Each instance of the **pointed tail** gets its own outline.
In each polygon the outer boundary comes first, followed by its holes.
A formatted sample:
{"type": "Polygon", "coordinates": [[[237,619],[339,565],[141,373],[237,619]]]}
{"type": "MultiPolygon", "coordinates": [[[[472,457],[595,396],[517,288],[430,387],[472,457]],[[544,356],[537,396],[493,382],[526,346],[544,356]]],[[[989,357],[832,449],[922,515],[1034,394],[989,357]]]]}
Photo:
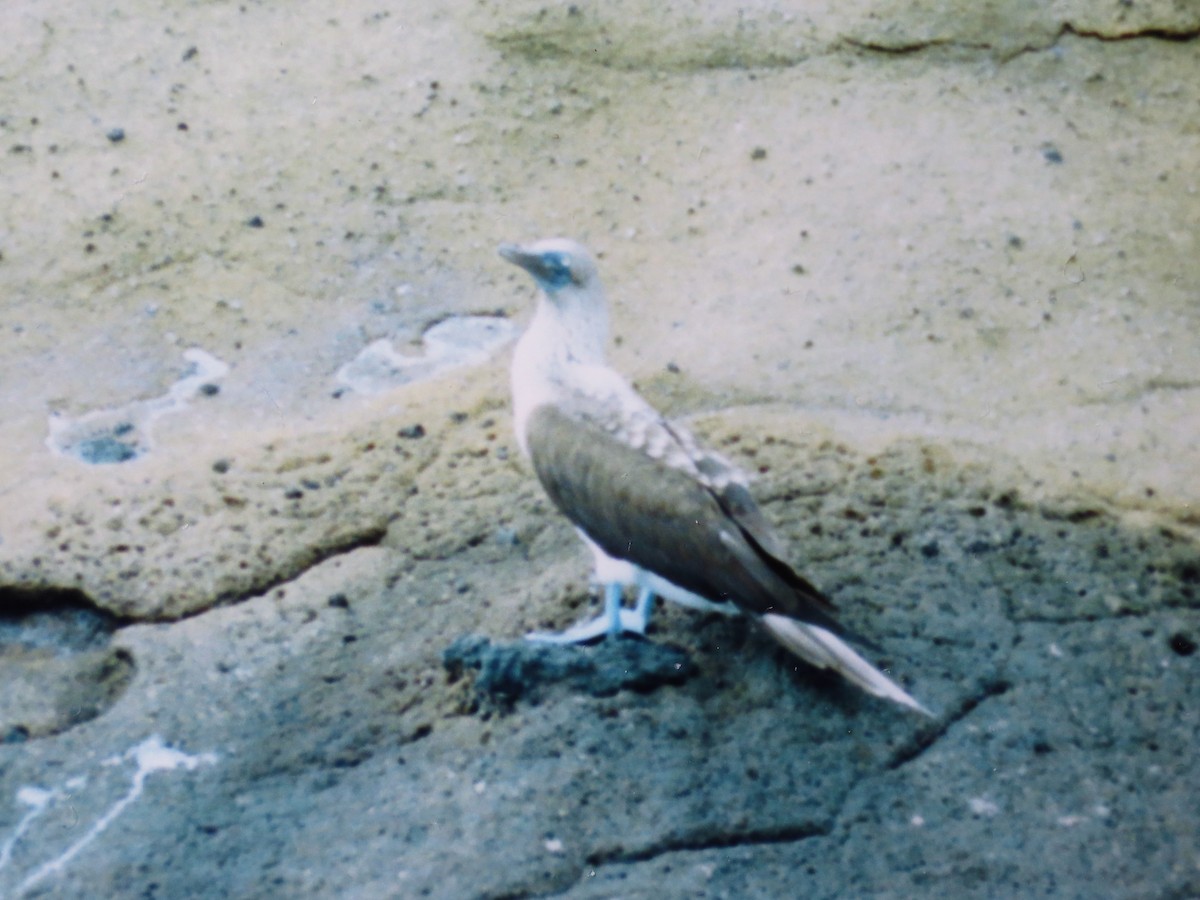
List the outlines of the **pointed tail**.
{"type": "Polygon", "coordinates": [[[759,620],[772,636],[789,650],[816,667],[832,669],[863,690],[875,696],[890,700],[932,718],[934,714],[921,704],[861,656],[841,639],[826,629],[778,614],[766,613],[759,620]]]}

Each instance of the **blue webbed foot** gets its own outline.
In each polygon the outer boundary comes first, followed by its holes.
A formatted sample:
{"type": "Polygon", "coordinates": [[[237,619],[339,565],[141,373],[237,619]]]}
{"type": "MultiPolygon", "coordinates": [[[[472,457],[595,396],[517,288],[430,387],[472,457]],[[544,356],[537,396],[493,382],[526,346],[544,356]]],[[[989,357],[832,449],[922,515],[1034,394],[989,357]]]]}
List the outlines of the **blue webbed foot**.
{"type": "Polygon", "coordinates": [[[575,625],[559,633],[533,632],[526,635],[527,640],[560,644],[583,643],[602,636],[616,637],[625,632],[643,635],[648,624],[650,610],[654,594],[644,587],[639,595],[636,609],[625,609],[622,604],[623,593],[620,585],[613,583],[605,586],[605,611],[595,618],[575,625]]]}

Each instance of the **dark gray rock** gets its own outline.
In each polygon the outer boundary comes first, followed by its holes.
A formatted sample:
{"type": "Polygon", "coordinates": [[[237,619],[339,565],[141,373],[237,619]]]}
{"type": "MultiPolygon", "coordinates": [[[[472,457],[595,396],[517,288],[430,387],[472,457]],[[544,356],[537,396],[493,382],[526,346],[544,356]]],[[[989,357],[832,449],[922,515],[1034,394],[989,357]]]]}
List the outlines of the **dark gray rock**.
{"type": "Polygon", "coordinates": [[[923,473],[921,456],[910,447],[847,470],[838,490],[801,495],[784,476],[768,511],[788,538],[814,555],[804,570],[833,594],[847,623],[883,647],[870,655],[939,714],[933,722],[904,712],[798,663],[743,620],[699,615],[667,605],[657,613],[652,640],[605,641],[593,647],[558,647],[492,638],[584,618],[581,560],[570,528],[538,535],[529,522],[546,518],[533,494],[507,500],[507,527],[534,537],[515,548],[484,539],[441,560],[414,561],[384,546],[336,556],[267,594],[176,623],[118,628],[110,642],[137,674],[105,714],[46,739],[14,732],[0,750],[0,847],[18,833],[33,786],[56,794],[15,839],[0,889],[11,896],[128,797],[137,778],[131,749],[158,733],[194,763],[144,774],[144,789],[83,852],[24,892],[26,896],[524,897],[558,893],[573,897],[964,896],[1187,896],[1197,892],[1196,740],[1200,740],[1200,612],[1194,608],[1195,548],[1161,528],[1134,528],[1101,511],[1086,515],[1030,504],[965,478],[952,485],[923,473]],[[1125,597],[1116,609],[1091,597],[1125,597]]]}
{"type": "Polygon", "coordinates": [[[1192,748],[1200,736],[1194,669],[1168,647],[1172,628],[1200,626],[1198,614],[1150,616],[1131,629],[1127,620],[1023,627],[1007,672],[1013,684],[977,700],[914,756],[898,758],[847,792],[832,829],[807,838],[783,841],[750,837],[724,848],[669,849],[646,860],[619,861],[587,871],[566,897],[649,897],[668,880],[677,896],[735,897],[796,895],[818,898],[946,896],[1162,897],[1195,895],[1198,889],[1195,796],[1200,767],[1192,748]]]}
{"type": "Polygon", "coordinates": [[[480,694],[508,704],[524,697],[539,699],[549,685],[564,684],[568,689],[597,697],[609,697],[623,689],[645,692],[660,686],[683,684],[696,670],[686,652],[680,648],[627,637],[599,642],[596,646],[558,645],[525,641],[497,644],[482,636],[470,635],[455,640],[442,654],[443,664],[455,679],[467,670],[475,670],[474,685],[480,694]]]}

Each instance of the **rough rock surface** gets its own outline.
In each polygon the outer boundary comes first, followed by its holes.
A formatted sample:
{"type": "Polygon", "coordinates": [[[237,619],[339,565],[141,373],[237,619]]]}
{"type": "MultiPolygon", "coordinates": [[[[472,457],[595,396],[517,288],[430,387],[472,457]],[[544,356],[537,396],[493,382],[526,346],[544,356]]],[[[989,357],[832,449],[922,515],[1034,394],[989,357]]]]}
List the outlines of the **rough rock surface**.
{"type": "Polygon", "coordinates": [[[363,4],[129,5],[7,3],[0,10],[1,213],[0,450],[0,897],[287,897],[1062,896],[1184,897],[1200,894],[1200,655],[1200,356],[1199,12],[1193,3],[862,2],[826,4],[452,2],[412,11],[363,4]],[[614,308],[614,361],[656,403],[757,474],[756,492],[805,573],[834,596],[848,624],[885,648],[876,659],[938,715],[926,722],[802,667],[741,621],[662,608],[650,638],[582,649],[525,646],[519,636],[589,615],[586,552],[541,495],[510,434],[504,352],[481,364],[438,370],[431,329],[460,315],[525,317],[531,288],[492,254],[495,243],[558,233],[576,235],[597,249],[614,308]],[[338,372],[382,339],[381,359],[408,358],[433,377],[368,397],[338,381],[338,372]],[[96,422],[91,465],[55,451],[55,428],[96,422]],[[226,368],[197,369],[196,347],[226,368]]]}
{"type": "Polygon", "coordinates": [[[586,693],[596,697],[612,696],[622,690],[646,692],[664,684],[681,684],[696,671],[686,653],[669,645],[628,638],[601,641],[597,647],[566,646],[521,640],[495,646],[486,637],[468,635],[453,642],[442,654],[442,662],[453,679],[473,670],[473,681],[479,697],[507,706],[522,698],[538,699],[545,687],[564,684],[572,691],[586,693]]]}

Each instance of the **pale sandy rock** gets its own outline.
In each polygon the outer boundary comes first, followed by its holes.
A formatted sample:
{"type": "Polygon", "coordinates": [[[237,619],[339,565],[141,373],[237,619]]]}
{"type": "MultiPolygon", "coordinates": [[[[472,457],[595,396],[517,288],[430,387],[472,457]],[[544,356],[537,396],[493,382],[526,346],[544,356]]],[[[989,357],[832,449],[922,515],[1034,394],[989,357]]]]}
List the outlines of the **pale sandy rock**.
{"type": "Polygon", "coordinates": [[[1184,0],[1098,5],[1081,0],[1045,3],[1028,0],[997,0],[968,4],[922,0],[857,0],[834,3],[788,3],[771,0],[734,4],[717,1],[652,3],[645,0],[605,2],[551,2],[524,0],[490,5],[490,37],[500,48],[535,61],[579,61],[622,69],[689,70],[786,67],[854,46],[896,53],[938,50],[1008,59],[1022,52],[1049,49],[1063,34],[1076,33],[1111,40],[1147,35],[1184,39],[1200,32],[1200,11],[1184,0]]]}

